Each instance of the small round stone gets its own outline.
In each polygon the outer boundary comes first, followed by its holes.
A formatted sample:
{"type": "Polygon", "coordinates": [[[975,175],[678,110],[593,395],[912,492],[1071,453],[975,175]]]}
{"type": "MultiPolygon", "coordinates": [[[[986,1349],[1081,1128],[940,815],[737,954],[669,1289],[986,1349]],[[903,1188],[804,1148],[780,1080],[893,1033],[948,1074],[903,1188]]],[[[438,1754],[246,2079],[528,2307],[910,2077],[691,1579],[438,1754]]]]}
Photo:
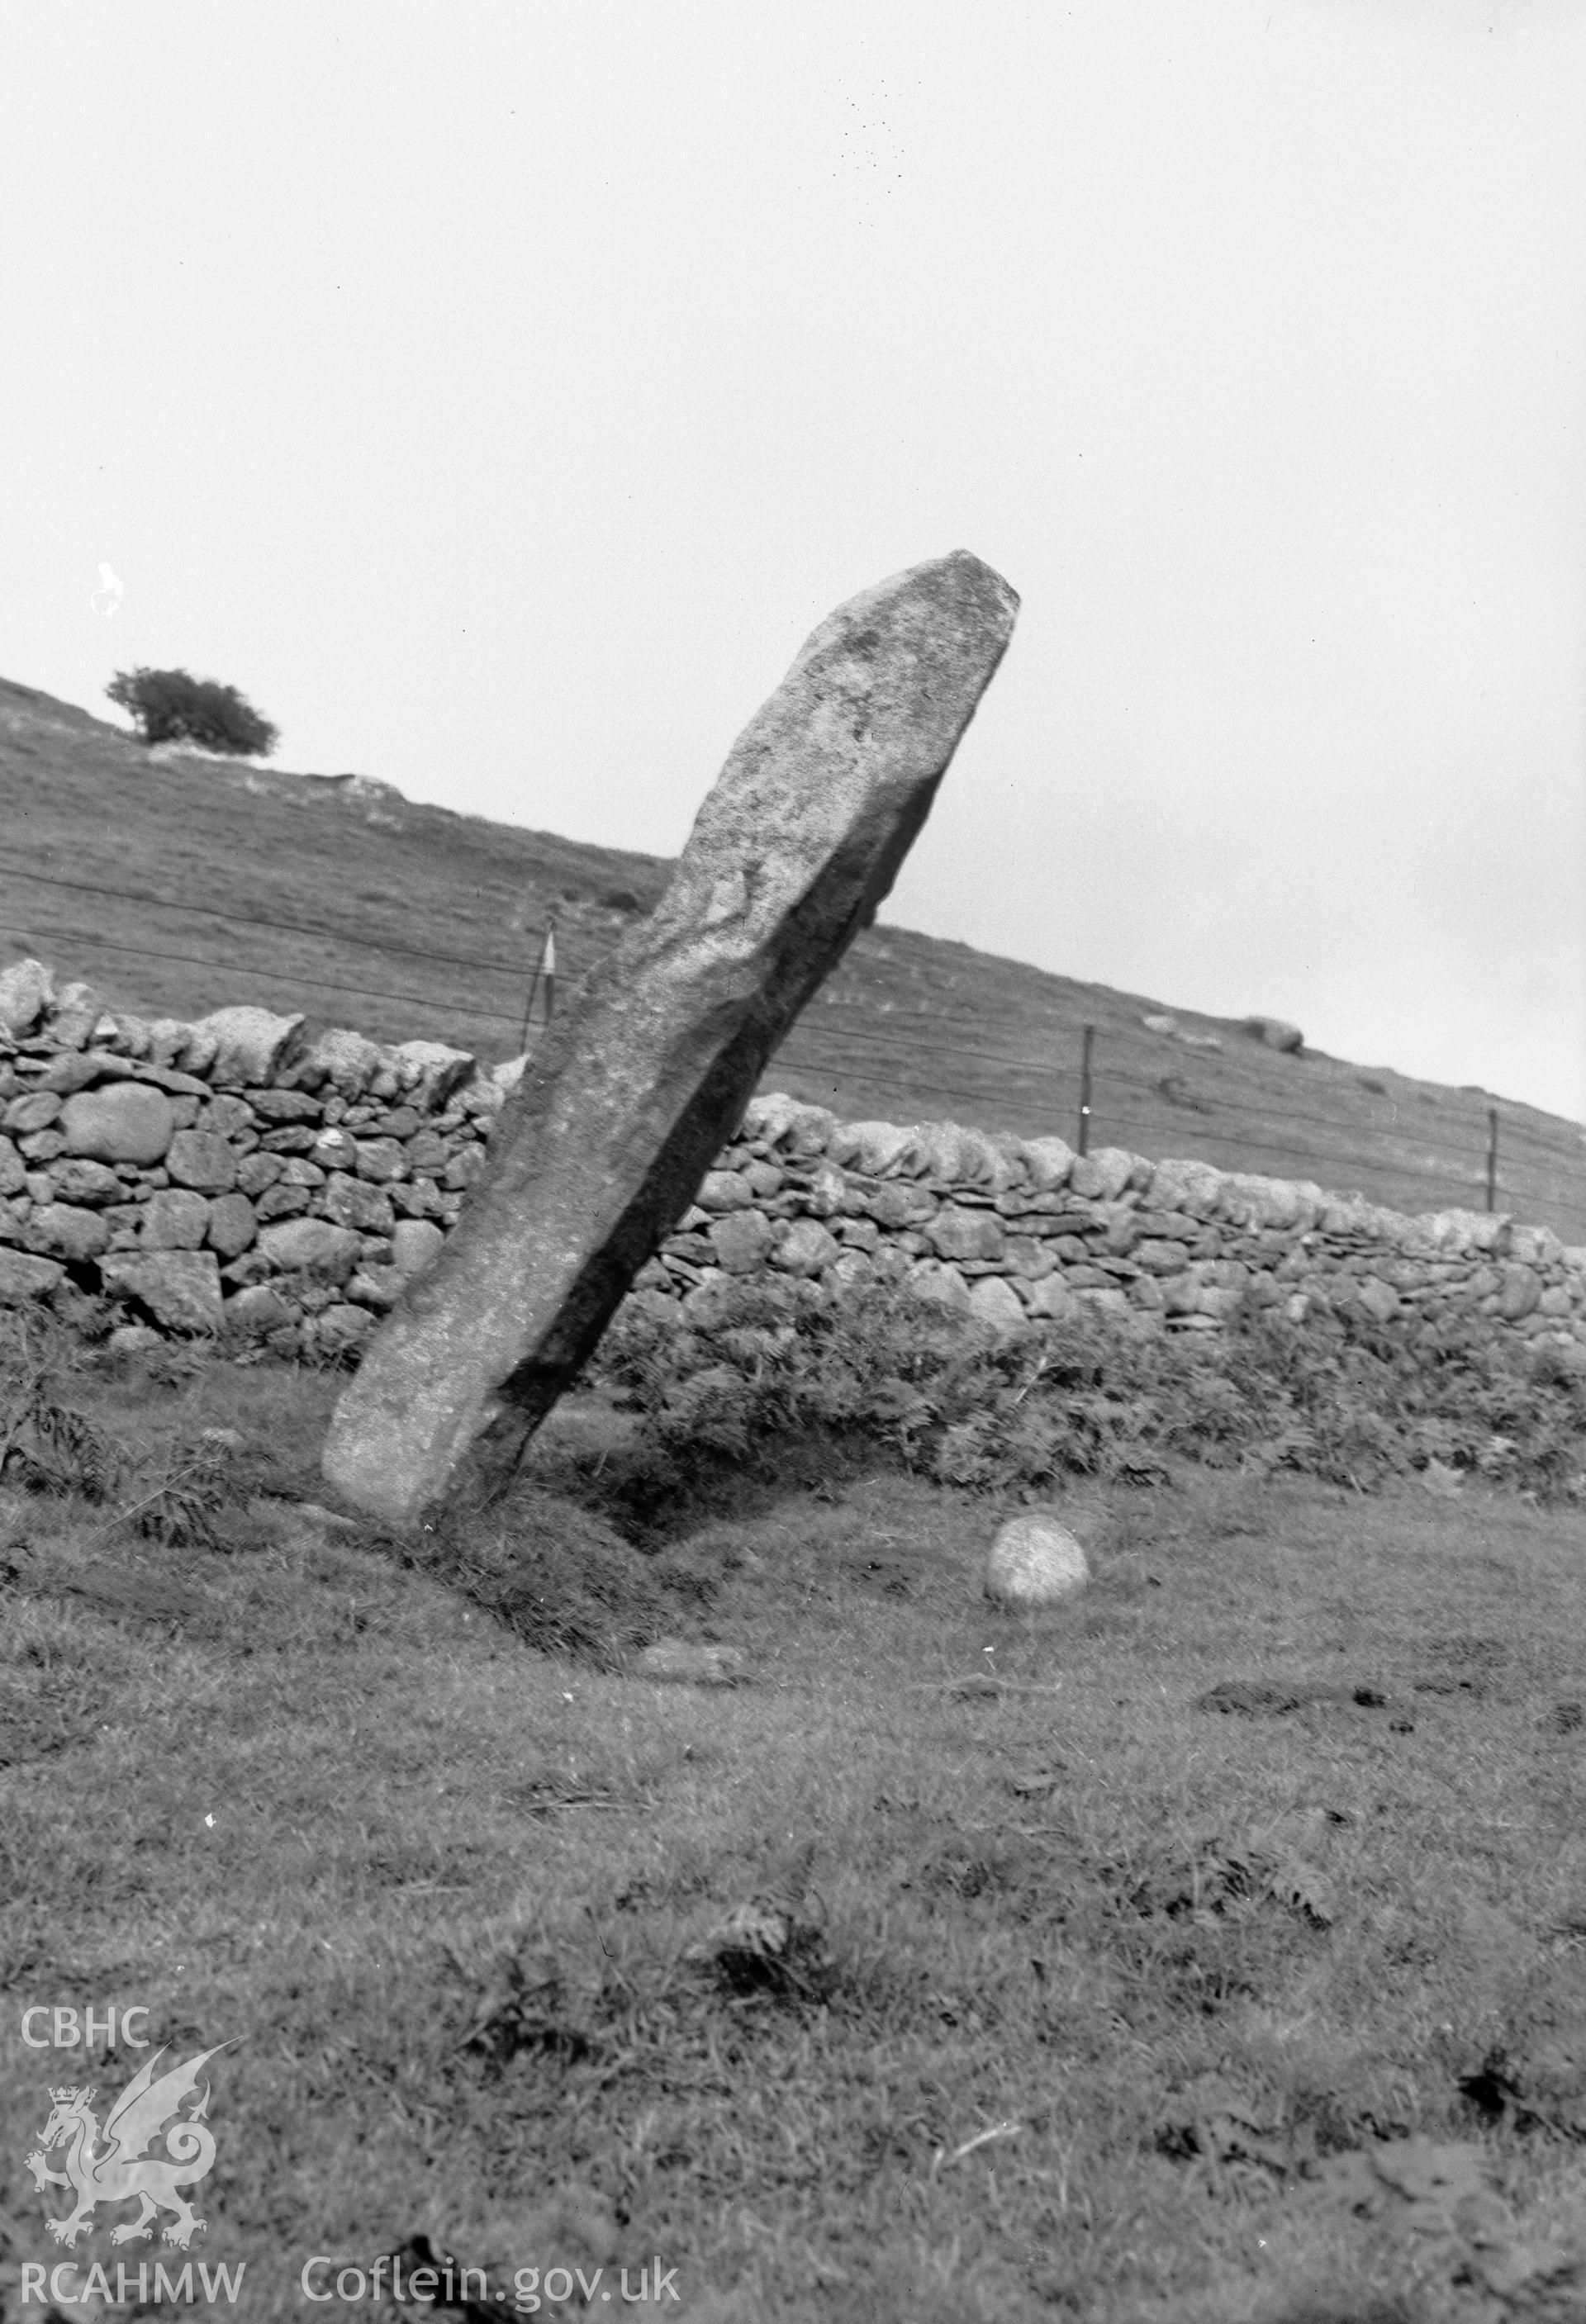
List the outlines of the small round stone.
{"type": "Polygon", "coordinates": [[[1083,1546],[1050,1512],[1034,1511],[1012,1518],[1001,1526],[991,1548],[985,1581],[986,1595],[1006,1606],[1028,1607],[1061,1601],[1083,1589],[1090,1575],[1083,1546]]]}

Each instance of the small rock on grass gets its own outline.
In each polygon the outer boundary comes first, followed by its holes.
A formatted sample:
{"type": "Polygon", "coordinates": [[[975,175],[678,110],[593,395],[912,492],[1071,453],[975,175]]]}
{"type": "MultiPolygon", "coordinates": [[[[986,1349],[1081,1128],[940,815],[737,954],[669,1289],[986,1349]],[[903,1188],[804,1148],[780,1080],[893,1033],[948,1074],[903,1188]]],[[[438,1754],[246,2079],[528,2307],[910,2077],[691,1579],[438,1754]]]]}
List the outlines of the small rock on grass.
{"type": "Polygon", "coordinates": [[[334,1532],[352,1532],[357,1529],[358,1520],[333,1511],[317,1503],[305,1501],[293,1505],[293,1514],[298,1521],[317,1525],[334,1532]]]}
{"type": "Polygon", "coordinates": [[[693,1683],[705,1685],[733,1685],[748,1676],[746,1658],[742,1650],[732,1646],[663,1639],[643,1649],[636,1658],[636,1674],[656,1681],[693,1683]]]}
{"type": "Polygon", "coordinates": [[[335,1513],[318,1504],[264,1495],[256,1497],[247,1503],[246,1514],[250,1519],[267,1527],[279,1537],[287,1537],[305,1527],[316,1527],[323,1534],[344,1535],[357,1530],[357,1520],[335,1513]]]}
{"type": "Polygon", "coordinates": [[[1013,1608],[1059,1602],[1082,1590],[1090,1576],[1084,1550],[1074,1536],[1050,1513],[1036,1511],[1020,1515],[1004,1524],[995,1537],[989,1557],[985,1582],[986,1594],[994,1600],[1013,1608]]]}
{"type": "Polygon", "coordinates": [[[1315,1691],[1256,1682],[1231,1680],[1221,1682],[1194,1699],[1194,1707],[1225,1715],[1235,1714],[1249,1717],[1265,1715],[1280,1716],[1300,1708],[1315,1691]]]}

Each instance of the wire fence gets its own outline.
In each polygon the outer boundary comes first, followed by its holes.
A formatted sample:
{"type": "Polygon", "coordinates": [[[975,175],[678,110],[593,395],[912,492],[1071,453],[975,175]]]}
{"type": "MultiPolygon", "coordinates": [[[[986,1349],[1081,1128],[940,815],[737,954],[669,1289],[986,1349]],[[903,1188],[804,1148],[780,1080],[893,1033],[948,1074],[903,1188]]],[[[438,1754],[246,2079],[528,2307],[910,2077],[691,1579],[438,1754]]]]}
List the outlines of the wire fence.
{"type": "MultiPolygon", "coordinates": [[[[1468,1139],[1455,1124],[1437,1124],[1435,1139],[1418,1137],[1395,1119],[1367,1130],[1376,1149],[1367,1152],[1346,1134],[1362,1125],[1296,1106],[1249,1101],[1218,1090],[1203,1098],[1174,1093],[1175,1074],[1156,1074],[1161,1047],[1117,1028],[1085,1028],[1082,1047],[1070,1022],[1053,1027],[1053,1050],[1038,1057],[1002,1046],[980,1020],[945,1010],[864,1009],[830,991],[798,1020],[778,1053],[779,1066],[826,1086],[848,1104],[898,1100],[910,1120],[956,1108],[988,1128],[1005,1127],[1010,1114],[1081,1146],[1130,1145],[1144,1152],[1189,1149],[1229,1167],[1252,1167],[1334,1185],[1357,1177],[1401,1208],[1496,1207],[1554,1224],[1568,1240],[1586,1241],[1586,1141],[1572,1156],[1567,1124],[1542,1126],[1524,1111],[1489,1105],[1468,1139]]],[[[527,1043],[537,1000],[542,1026],[555,1007],[557,921],[520,931],[510,957],[440,947],[315,918],[241,910],[37,869],[0,850],[0,876],[85,905],[64,925],[26,927],[69,956],[80,950],[260,982],[293,992],[387,1007],[494,1031],[477,1038],[507,1052],[527,1043]],[[87,924],[88,899],[270,938],[283,936],[455,973],[441,979],[361,977],[330,961],[281,966],[240,958],[134,940],[87,924]],[[500,1007],[476,990],[481,976],[498,983],[500,1007]],[[457,982],[466,977],[467,998],[435,988],[457,982]]],[[[595,958],[576,949],[568,964],[576,976],[595,958]]]]}
{"type": "Polygon", "coordinates": [[[1532,1215],[1586,1240],[1586,1133],[1473,1093],[1473,1118],[1468,1124],[1439,1122],[1434,1139],[1399,1120],[1400,1104],[1375,1077],[1349,1068],[1357,1085],[1385,1099],[1391,1117],[1368,1132],[1379,1141],[1371,1152],[1351,1141],[1349,1117],[1217,1092],[1202,1101],[1164,1092],[1179,1075],[1161,1073],[1162,1044],[1120,1030],[1062,1028],[1054,1054],[1041,1059],[999,1046],[993,1036],[968,1045],[937,1038],[935,1028],[950,1021],[936,1012],[914,1024],[890,1013],[883,1025],[835,1023],[842,1010],[830,1004],[803,1017],[779,1054],[781,1062],[812,1075],[833,1073],[910,1102],[927,1088],[934,1098],[985,1110],[987,1089],[954,1071],[954,1059],[1005,1077],[1006,1093],[1037,1092],[1057,1118],[1049,1124],[1081,1149],[1143,1140],[1141,1150],[1161,1152],[1165,1135],[1194,1152],[1234,1151],[1225,1165],[1340,1184],[1340,1174],[1353,1170],[1396,1185],[1393,1200],[1401,1208],[1406,1193],[1428,1198],[1417,1206],[1513,1210],[1525,1200],[1532,1215]],[[899,1074],[912,1053],[928,1060],[917,1080],[899,1074]]]}

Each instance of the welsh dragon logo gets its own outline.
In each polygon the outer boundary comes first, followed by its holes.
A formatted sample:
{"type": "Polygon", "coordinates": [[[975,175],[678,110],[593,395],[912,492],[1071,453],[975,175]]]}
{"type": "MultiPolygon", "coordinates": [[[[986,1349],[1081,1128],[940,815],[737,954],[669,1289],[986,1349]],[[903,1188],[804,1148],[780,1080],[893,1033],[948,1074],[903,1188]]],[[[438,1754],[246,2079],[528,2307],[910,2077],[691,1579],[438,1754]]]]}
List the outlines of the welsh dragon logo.
{"type": "Polygon", "coordinates": [[[41,2146],[25,2158],[39,2193],[50,2186],[76,2190],[76,2208],[68,2215],[48,2219],[49,2233],[69,2249],[93,2227],[96,2208],[136,2200],[141,2207],[136,2218],[112,2230],[112,2245],[151,2238],[157,2216],[163,2209],[175,2215],[163,2232],[164,2242],[184,2248],[207,2225],[176,2190],[205,2178],[216,2158],[216,2142],[205,2120],[210,2098],[207,2082],[189,2114],[179,2111],[198,2091],[200,2069],[227,2043],[222,2043],[152,2079],[164,2050],[149,2060],[110,2107],[102,2136],[92,2108],[95,2087],[51,2089],[52,2109],[41,2135],[41,2146]],[[69,2144],[64,2173],[49,2168],[48,2153],[64,2142],[69,2144]],[[146,2151],[163,2131],[164,2154],[150,2155],[146,2151]]]}

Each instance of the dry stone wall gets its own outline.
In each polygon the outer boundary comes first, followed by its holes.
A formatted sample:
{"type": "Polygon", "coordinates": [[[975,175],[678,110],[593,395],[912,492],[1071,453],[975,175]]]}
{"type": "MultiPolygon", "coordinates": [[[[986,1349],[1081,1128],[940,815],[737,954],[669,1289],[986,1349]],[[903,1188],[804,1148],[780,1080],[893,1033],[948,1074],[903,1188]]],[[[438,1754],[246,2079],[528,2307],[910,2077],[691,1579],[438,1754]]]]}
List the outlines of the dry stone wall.
{"type": "MultiPolygon", "coordinates": [[[[82,983],[57,989],[41,964],[23,961],[0,974],[0,1305],[103,1293],[119,1304],[121,1344],[226,1329],[288,1355],[353,1353],[410,1277],[431,1262],[484,1163],[492,1126],[520,1066],[484,1067],[467,1054],[427,1041],[384,1047],[342,1029],[306,1040],[302,1019],[235,1007],[189,1025],[117,1012],[82,983]]],[[[755,1099],[686,1217],[641,1272],[630,1297],[657,1314],[688,1321],[735,1281],[819,1286],[899,1284],[999,1328],[1100,1312],[1142,1328],[1214,1333],[1250,1313],[1276,1307],[1296,1323],[1333,1312],[1430,1327],[1456,1315],[1554,1349],[1569,1366],[1586,1370],[1586,1250],[1507,1216],[1451,1211],[1413,1218],[1315,1186],[1109,1149],[1080,1158],[1058,1138],[1026,1140],[944,1124],[842,1123],[824,1110],[772,1095],[755,1099]]]]}
{"type": "Polygon", "coordinates": [[[503,1084],[464,1052],[421,1040],[389,1047],[341,1029],[305,1042],[302,1018],[234,1007],[189,1024],[115,1012],[86,984],[56,989],[41,964],[26,960],[0,973],[0,1305],[102,1292],[125,1307],[122,1342],[231,1329],[288,1354],[339,1355],[356,1349],[410,1276],[432,1260],[484,1159],[489,1127],[504,1099],[503,1084]]]}
{"type": "Polygon", "coordinates": [[[898,1283],[997,1327],[1100,1313],[1148,1328],[1215,1333],[1241,1316],[1275,1307],[1296,1323],[1329,1313],[1432,1327],[1452,1316],[1475,1316],[1497,1331],[1554,1345],[1568,1366],[1586,1371],[1586,1250],[1508,1217],[1453,1210],[1415,1218],[1315,1185],[1220,1170],[1194,1159],[1149,1160],[1114,1148],[1080,1157],[1059,1138],[1026,1140],[944,1124],[840,1123],[831,1113],[779,1095],[752,1101],[739,1139],[704,1182],[696,1205],[639,1277],[633,1295],[653,1305],[681,1300],[685,1312],[733,1277],[765,1276],[853,1284],[898,1283]]]}

